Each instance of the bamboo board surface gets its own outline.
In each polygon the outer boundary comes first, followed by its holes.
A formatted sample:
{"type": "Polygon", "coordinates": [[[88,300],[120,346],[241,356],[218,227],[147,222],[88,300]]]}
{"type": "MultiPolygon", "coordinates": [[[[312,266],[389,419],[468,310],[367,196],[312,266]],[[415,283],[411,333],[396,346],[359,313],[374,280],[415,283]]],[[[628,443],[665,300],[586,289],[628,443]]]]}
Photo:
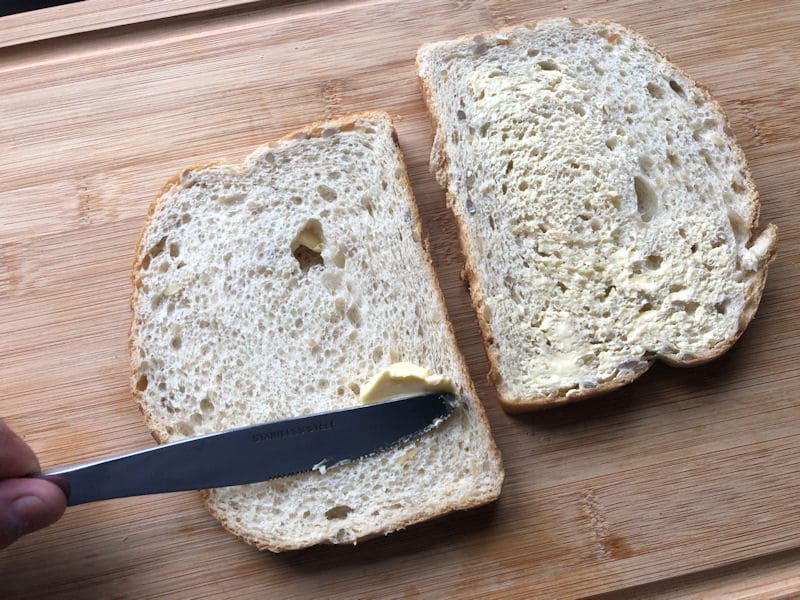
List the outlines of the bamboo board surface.
{"type": "Polygon", "coordinates": [[[221,158],[239,162],[252,148],[314,120],[356,110],[386,109],[394,118],[451,318],[504,458],[507,474],[503,495],[495,505],[453,515],[353,547],[323,547],[282,555],[261,554],[227,534],[204,510],[198,492],[73,507],[59,523],[0,552],[0,596],[11,598],[238,598],[273,597],[406,598],[460,597],[565,598],[607,593],[627,597],[788,597],[800,592],[800,287],[798,283],[800,120],[800,5],[792,2],[700,2],[696,3],[503,1],[286,3],[184,0],[147,2],[88,0],[75,4],[0,19],[0,415],[35,449],[45,467],[101,457],[152,445],[128,388],[129,268],[148,204],[164,181],[187,166],[221,158]],[[683,371],[657,365],[636,383],[604,398],[522,417],[506,416],[498,406],[475,318],[459,275],[463,262],[444,195],[427,169],[431,129],[416,80],[414,57],[418,44],[522,20],[561,15],[612,19],[634,27],[712,91],[726,111],[750,163],[762,200],[762,221],[778,224],[780,241],[758,317],[731,352],[707,366],[683,371]]]}

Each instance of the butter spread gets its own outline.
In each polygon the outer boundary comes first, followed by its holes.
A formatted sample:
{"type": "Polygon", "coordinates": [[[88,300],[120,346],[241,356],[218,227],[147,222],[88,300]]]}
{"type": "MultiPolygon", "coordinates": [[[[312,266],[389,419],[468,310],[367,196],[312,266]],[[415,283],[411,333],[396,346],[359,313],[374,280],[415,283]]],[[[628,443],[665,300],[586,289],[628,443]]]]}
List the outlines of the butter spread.
{"type": "Polygon", "coordinates": [[[370,379],[368,383],[362,387],[360,394],[360,401],[364,404],[370,404],[396,398],[404,397],[434,392],[445,392],[456,393],[455,383],[448,377],[433,373],[428,369],[406,362],[399,362],[386,367],[370,379]]]}

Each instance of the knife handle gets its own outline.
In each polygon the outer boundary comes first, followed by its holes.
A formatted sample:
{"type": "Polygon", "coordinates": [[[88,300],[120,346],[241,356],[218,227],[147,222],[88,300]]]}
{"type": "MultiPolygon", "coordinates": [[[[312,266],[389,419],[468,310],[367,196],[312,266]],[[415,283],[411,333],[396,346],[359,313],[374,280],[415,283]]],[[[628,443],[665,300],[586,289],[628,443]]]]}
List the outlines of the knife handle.
{"type": "MultiPolygon", "coordinates": [[[[71,466],[48,470],[32,476],[52,481],[66,493],[68,506],[103,500],[132,496],[197,489],[195,481],[195,470],[191,468],[192,462],[198,459],[198,451],[205,458],[209,459],[206,453],[202,453],[202,444],[209,435],[167,445],[155,447],[107,459],[71,466]],[[166,453],[170,455],[168,460],[163,460],[166,453]]],[[[210,468],[207,462],[204,468],[210,468]]]]}

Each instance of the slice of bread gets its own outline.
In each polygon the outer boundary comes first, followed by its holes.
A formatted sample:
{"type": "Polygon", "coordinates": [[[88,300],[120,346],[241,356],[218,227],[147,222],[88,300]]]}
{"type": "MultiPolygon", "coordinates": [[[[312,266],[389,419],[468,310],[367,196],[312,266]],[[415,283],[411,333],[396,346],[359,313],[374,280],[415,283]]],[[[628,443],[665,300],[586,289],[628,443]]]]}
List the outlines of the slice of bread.
{"type": "Polygon", "coordinates": [[[385,113],[363,113],[309,127],[252,153],[241,166],[217,165],[187,170],[167,184],[152,205],[135,259],[131,348],[134,394],[154,436],[160,443],[245,425],[359,405],[359,389],[379,370],[402,360],[452,378],[460,394],[461,404],[442,426],[400,447],[347,465],[256,484],[207,491],[208,509],[227,529],[259,548],[277,552],[322,543],[353,543],[458,509],[466,509],[489,502],[499,495],[504,472],[483,410],[459,352],[428,254],[422,243],[418,213],[390,118],[385,113]]]}
{"type": "Polygon", "coordinates": [[[719,105],[701,88],[638,35],[615,23],[553,19],[422,46],[417,58],[420,81],[436,129],[431,164],[459,224],[473,303],[480,321],[494,379],[504,408],[514,413],[605,393],[637,378],[658,358],[674,365],[694,365],[721,355],[741,335],[757,309],[776,242],[776,229],[771,225],[757,235],[759,200],[748,168],[719,105]]]}

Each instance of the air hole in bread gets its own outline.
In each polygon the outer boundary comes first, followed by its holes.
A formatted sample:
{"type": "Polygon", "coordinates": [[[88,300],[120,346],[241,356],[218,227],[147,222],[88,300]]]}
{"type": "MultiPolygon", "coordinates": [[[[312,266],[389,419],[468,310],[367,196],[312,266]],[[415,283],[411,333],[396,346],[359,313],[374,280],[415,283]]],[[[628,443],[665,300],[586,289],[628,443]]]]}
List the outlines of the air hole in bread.
{"type": "Polygon", "coordinates": [[[166,244],[167,236],[164,236],[153,246],[148,250],[148,255],[153,258],[155,258],[160,255],[163,251],[166,244]]]}
{"type": "Polygon", "coordinates": [[[693,243],[695,244],[692,244],[690,250],[692,254],[694,254],[698,251],[699,247],[697,243],[693,243]]]}
{"type": "Polygon", "coordinates": [[[520,191],[524,191],[528,189],[528,185],[527,181],[523,180],[518,184],[518,188],[520,191]]]}
{"type": "Polygon", "coordinates": [[[193,426],[189,423],[184,421],[178,424],[177,428],[177,432],[183,436],[190,437],[194,434],[194,430],[193,426]]]}
{"type": "Polygon", "coordinates": [[[346,312],[346,317],[349,322],[355,327],[360,327],[361,323],[361,319],[360,312],[357,306],[354,304],[350,306],[346,312]]]}
{"type": "Polygon", "coordinates": [[[737,180],[733,180],[731,184],[731,189],[735,192],[740,194],[745,192],[745,188],[744,186],[741,182],[737,180]]]}
{"type": "Polygon", "coordinates": [[[536,56],[541,52],[537,49],[529,48],[526,53],[528,57],[532,57],[536,56]]]}
{"type": "Polygon", "coordinates": [[[378,346],[373,349],[372,354],[372,359],[375,364],[379,363],[383,357],[384,353],[384,351],[382,347],[378,346]]]}
{"type": "Polygon", "coordinates": [[[148,385],[148,379],[146,375],[143,375],[137,380],[136,385],[136,390],[139,391],[144,391],[147,389],[148,385]]]}
{"type": "Polygon", "coordinates": [[[637,199],[637,209],[641,219],[644,222],[649,222],[654,218],[658,210],[658,200],[655,191],[647,179],[639,176],[634,176],[634,189],[637,199]]]}
{"type": "Polygon", "coordinates": [[[324,265],[324,261],[321,252],[321,248],[323,240],[323,234],[321,225],[319,221],[315,219],[309,219],[291,243],[291,251],[304,273],[308,272],[312,267],[324,265]]]}
{"type": "Polygon", "coordinates": [[[640,313],[648,312],[653,310],[654,309],[653,305],[649,302],[647,302],[641,306],[639,310],[640,313]]]}
{"type": "Polygon", "coordinates": [[[466,208],[469,214],[474,214],[476,211],[476,207],[470,196],[467,196],[465,203],[466,208]]]}
{"type": "Polygon", "coordinates": [[[206,396],[201,400],[200,405],[200,409],[202,413],[207,415],[212,413],[214,409],[214,405],[212,401],[206,396]]]}
{"type": "Polygon", "coordinates": [[[460,121],[462,121],[466,119],[466,115],[464,111],[460,109],[458,109],[456,113],[457,119],[460,121]]]}
{"type": "Polygon", "coordinates": [[[656,255],[648,255],[645,261],[645,267],[651,270],[656,270],[660,268],[663,261],[663,257],[656,255]]]}
{"type": "Polygon", "coordinates": [[[513,159],[511,160],[509,160],[506,166],[505,173],[507,174],[511,172],[514,166],[514,164],[513,159]]]}
{"type": "Polygon", "coordinates": [[[544,60],[537,63],[540,69],[547,71],[558,70],[558,66],[554,61],[550,60],[544,60]]]}
{"type": "Polygon", "coordinates": [[[386,180],[382,180],[381,182],[381,186],[384,191],[388,189],[388,183],[386,180]]]}
{"type": "Polygon", "coordinates": [[[612,285],[610,285],[605,288],[604,293],[604,297],[607,298],[612,294],[612,292],[616,291],[616,286],[612,285]]]}
{"type": "Polygon", "coordinates": [[[174,258],[179,256],[180,250],[179,245],[175,243],[173,243],[169,245],[169,255],[174,258]]]}
{"type": "Polygon", "coordinates": [[[335,200],[337,198],[337,194],[335,190],[324,184],[317,185],[317,192],[323,200],[330,202],[335,200]]]}
{"type": "Polygon", "coordinates": [[[506,194],[508,189],[508,187],[506,183],[503,183],[501,186],[501,192],[504,194],[506,194]]]}
{"type": "Polygon", "coordinates": [[[562,293],[567,291],[568,288],[567,287],[564,283],[559,281],[557,284],[556,284],[558,288],[562,293]]]}
{"type": "Polygon", "coordinates": [[[671,152],[667,151],[666,156],[669,162],[673,167],[678,168],[682,165],[681,164],[680,160],[676,155],[671,152]]]}
{"type": "Polygon", "coordinates": [[[696,311],[699,307],[699,303],[692,301],[685,304],[684,311],[689,315],[694,315],[696,311]]]}
{"type": "Polygon", "coordinates": [[[359,384],[350,382],[348,385],[348,387],[354,395],[359,396],[361,390],[359,384]]]}
{"type": "Polygon", "coordinates": [[[680,96],[685,98],[686,96],[685,92],[681,86],[674,80],[670,78],[669,82],[669,86],[674,92],[680,96]]]}
{"type": "Polygon", "coordinates": [[[345,267],[346,259],[344,254],[340,248],[333,256],[331,260],[332,262],[337,268],[342,269],[345,267]]]}
{"type": "Polygon", "coordinates": [[[493,230],[496,228],[494,219],[492,215],[489,215],[488,220],[489,225],[492,230],[493,230]]]}
{"type": "Polygon", "coordinates": [[[653,97],[659,99],[663,98],[664,94],[664,90],[658,85],[652,82],[649,82],[646,87],[649,94],[653,97]]]}
{"type": "Polygon", "coordinates": [[[605,145],[607,146],[609,150],[613,150],[617,145],[618,141],[616,137],[610,137],[605,141],[605,145]]]}
{"type": "Polygon", "coordinates": [[[577,103],[575,103],[571,105],[571,107],[574,112],[580,116],[585,116],[586,112],[585,108],[581,105],[577,103]]]}
{"type": "Polygon", "coordinates": [[[182,345],[182,338],[179,336],[173,336],[171,340],[171,344],[172,348],[176,349],[180,349],[182,345]]]}
{"type": "Polygon", "coordinates": [[[638,163],[641,170],[646,173],[649,173],[652,168],[654,164],[653,160],[648,156],[640,155],[638,159],[638,163]]]}

